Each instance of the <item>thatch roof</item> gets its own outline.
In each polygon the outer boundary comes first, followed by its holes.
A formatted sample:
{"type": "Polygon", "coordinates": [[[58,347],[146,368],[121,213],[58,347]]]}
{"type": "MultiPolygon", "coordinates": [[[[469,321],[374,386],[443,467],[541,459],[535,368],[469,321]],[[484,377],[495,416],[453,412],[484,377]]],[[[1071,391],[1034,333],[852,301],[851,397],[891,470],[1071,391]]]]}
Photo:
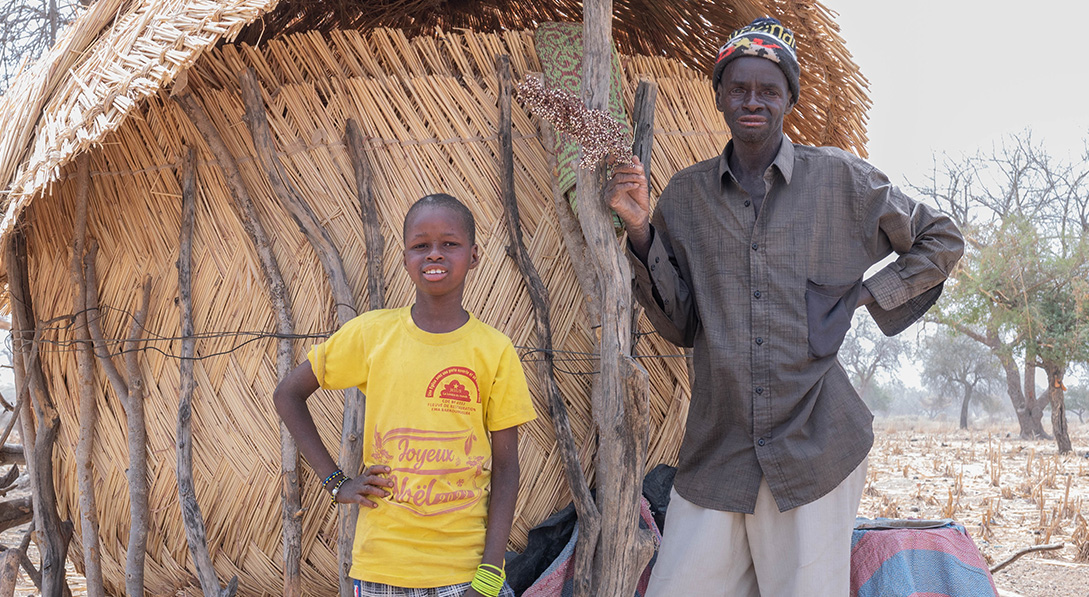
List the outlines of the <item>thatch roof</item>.
{"type": "MultiPolygon", "coordinates": [[[[58,177],[61,167],[112,131],[143,101],[171,82],[213,44],[239,36],[253,43],[298,31],[395,27],[412,34],[464,28],[481,31],[533,29],[537,22],[578,20],[581,16],[581,1],[471,0],[269,0],[98,0],[76,21],[47,55],[18,76],[0,102],[0,207],[5,215],[0,223],[0,240],[5,236],[25,205],[58,177]]],[[[622,54],[670,57],[699,72],[708,72],[718,45],[731,30],[761,14],[775,15],[796,31],[799,43],[803,96],[793,124],[808,133],[801,136],[865,154],[866,83],[845,48],[831,13],[816,0],[615,0],[614,38],[622,54]],[[827,111],[806,109],[808,104],[829,107],[827,111]]]]}

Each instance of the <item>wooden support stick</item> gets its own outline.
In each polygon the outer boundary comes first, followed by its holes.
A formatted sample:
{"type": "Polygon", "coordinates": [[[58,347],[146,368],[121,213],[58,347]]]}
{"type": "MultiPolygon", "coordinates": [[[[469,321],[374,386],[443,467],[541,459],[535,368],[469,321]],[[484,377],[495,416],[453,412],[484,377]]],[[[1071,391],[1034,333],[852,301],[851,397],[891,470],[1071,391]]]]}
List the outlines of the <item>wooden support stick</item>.
{"type": "Polygon", "coordinates": [[[342,325],[358,315],[354,297],[340,256],[327,229],[322,225],[317,216],[287,175],[276,151],[273,135],[267,119],[262,91],[253,68],[247,68],[239,74],[243,100],[246,110],[244,118],[251,133],[258,159],[280,204],[291,216],[309,241],[324,269],[334,298],[338,320],[342,325]]]}
{"type": "Polygon", "coordinates": [[[148,274],[143,282],[141,305],[130,326],[129,339],[124,343],[124,348],[129,390],[128,401],[121,404],[125,407],[129,457],[129,465],[126,475],[129,483],[130,501],[130,525],[126,561],[126,590],[129,595],[140,596],[144,594],[144,578],[147,538],[149,527],[147,463],[147,431],[145,419],[145,403],[144,378],[139,366],[140,340],[144,331],[149,309],[151,285],[151,278],[148,274]]]}
{"type": "Polygon", "coordinates": [[[94,355],[87,324],[86,300],[87,288],[83,265],[83,259],[86,243],[86,227],[90,179],[89,172],[89,152],[82,152],[77,158],[77,195],[76,214],[70,270],[70,277],[73,288],[74,335],[77,342],[76,353],[80,413],[78,442],[76,450],[76,466],[82,547],[87,597],[104,597],[105,593],[101,566],[99,523],[96,504],[93,462],[94,438],[98,415],[94,383],[94,355]]]}
{"type": "MultiPolygon", "coordinates": [[[[245,119],[251,133],[258,159],[280,204],[292,217],[311,245],[323,266],[334,300],[338,322],[343,325],[359,314],[341,257],[328,232],[287,175],[277,154],[272,132],[268,122],[262,91],[254,70],[250,68],[240,74],[242,96],[246,111],[245,119]]],[[[345,390],[345,415],[342,430],[342,447],[339,467],[352,477],[359,473],[362,454],[362,426],[364,398],[357,388],[345,390]]],[[[358,510],[357,503],[338,507],[338,558],[342,572],[339,576],[342,597],[352,597],[352,586],[348,573],[351,563],[351,553],[358,510]]]]}
{"type": "Polygon", "coordinates": [[[94,345],[94,352],[125,411],[129,460],[127,474],[130,496],[130,523],[126,556],[126,591],[128,595],[144,595],[144,567],[149,520],[148,503],[146,424],[144,420],[144,404],[143,377],[138,363],[139,339],[145,324],[150,300],[151,276],[146,276],[143,284],[141,306],[130,327],[129,337],[123,345],[128,378],[127,382],[117,368],[106,344],[101,327],[96,270],[97,242],[93,238],[87,242],[86,253],[83,258],[83,275],[86,288],[85,298],[87,329],[94,345]]]}
{"type": "MultiPolygon", "coordinates": [[[[363,144],[363,135],[357,122],[353,118],[346,121],[346,144],[353,166],[357,193],[363,225],[366,254],[368,305],[369,310],[383,309],[385,305],[385,284],[383,262],[384,242],[376,203],[371,185],[372,175],[363,144]]],[[[343,470],[358,470],[361,462],[365,404],[364,397],[360,393],[357,400],[347,400],[344,407],[339,465],[343,470]]],[[[352,592],[348,577],[348,570],[351,564],[355,524],[358,514],[358,504],[343,505],[338,506],[338,560],[342,577],[341,597],[350,597],[352,592]]]]}
{"type": "Polygon", "coordinates": [[[655,113],[657,90],[657,83],[642,78],[638,83],[633,110],[633,118],[634,128],[632,152],[639,158],[643,166],[649,190],[651,182],[652,153],[653,149],[655,113]]]}
{"type": "Polygon", "coordinates": [[[1000,563],[990,568],[990,573],[993,574],[1013,563],[1015,561],[1026,554],[1038,551],[1048,551],[1062,549],[1065,543],[1059,543],[1031,546],[1020,550],[1000,563]]]}
{"type": "MultiPolygon", "coordinates": [[[[650,407],[637,403],[647,398],[648,391],[632,392],[639,380],[632,377],[641,369],[630,357],[632,308],[630,265],[621,253],[613,226],[613,218],[604,201],[605,169],[602,163],[592,169],[580,168],[578,172],[577,207],[592,266],[597,270],[601,296],[600,367],[592,392],[593,417],[598,431],[597,477],[598,481],[597,502],[601,512],[602,525],[594,566],[593,595],[626,595],[634,593],[638,577],[654,552],[650,538],[638,530],[638,516],[646,454],[645,422],[639,423],[636,415],[650,407]]],[[[607,110],[610,91],[612,56],[611,24],[612,0],[587,0],[584,4],[582,97],[588,108],[607,110]]]]}
{"type": "Polygon", "coordinates": [[[383,262],[384,242],[376,203],[371,185],[372,175],[370,167],[364,148],[364,141],[361,129],[355,119],[348,119],[346,123],[346,145],[353,165],[360,208],[364,229],[366,254],[369,306],[371,310],[384,308],[385,284],[383,273],[383,262]]]}
{"type": "Polygon", "coordinates": [[[188,147],[181,167],[182,215],[177,266],[179,273],[179,301],[181,336],[181,348],[179,402],[176,441],[176,470],[179,499],[190,555],[197,573],[197,577],[205,597],[231,597],[236,593],[238,578],[234,575],[228,585],[221,589],[207,545],[206,530],[196,494],[193,474],[192,439],[192,400],[196,385],[194,374],[195,339],[192,312],[192,246],[195,221],[196,165],[195,149],[188,147]]]}
{"type": "Polygon", "coordinates": [[[42,589],[42,576],[40,571],[36,568],[27,555],[28,548],[35,529],[34,523],[32,520],[24,533],[17,550],[20,555],[21,564],[24,570],[40,593],[42,589]]]}
{"type": "Polygon", "coordinates": [[[553,349],[548,292],[539,275],[524,244],[515,189],[511,107],[513,85],[509,55],[500,55],[495,59],[499,85],[499,138],[501,189],[504,206],[505,223],[510,240],[506,252],[516,263],[526,285],[534,310],[536,338],[543,357],[537,361],[538,376],[548,395],[550,414],[557,437],[557,443],[581,528],[590,530],[580,532],[575,553],[575,595],[589,595],[594,548],[591,541],[596,541],[600,524],[600,514],[590,493],[588,484],[582,469],[564,401],[554,377],[553,349]]]}
{"type": "Polygon", "coordinates": [[[53,449],[61,423],[38,359],[23,358],[40,340],[30,295],[26,237],[18,227],[9,236],[5,259],[8,269],[8,286],[11,299],[13,326],[19,333],[13,335],[13,347],[17,362],[15,368],[17,386],[26,378],[29,383],[30,400],[25,402],[21,412],[24,444],[28,451],[27,463],[30,480],[36,527],[41,530],[42,592],[43,597],[61,597],[68,589],[65,580],[65,564],[70,536],[60,519],[57,508],[53,466],[53,449]],[[35,329],[33,342],[27,343],[25,333],[35,329]]]}
{"type": "MultiPolygon", "coordinates": [[[[639,159],[643,166],[649,192],[651,181],[652,156],[654,139],[654,119],[657,90],[657,83],[643,79],[638,82],[633,109],[633,120],[634,130],[632,151],[639,159]]],[[[642,307],[637,303],[632,303],[632,321],[631,322],[633,338],[631,350],[634,355],[638,341],[638,323],[643,311],[642,307]]]]}
{"type": "Polygon", "coordinates": [[[19,554],[16,550],[10,549],[6,549],[0,557],[0,597],[13,597],[18,579],[18,572],[21,561],[19,554]]]}
{"type": "MultiPolygon", "coordinates": [[[[293,367],[291,336],[294,330],[287,290],[267,234],[258,216],[256,208],[244,183],[233,156],[202,106],[187,88],[173,90],[171,95],[200,133],[219,166],[228,186],[233,206],[256,252],[275,315],[280,338],[277,344],[276,358],[278,379],[283,380],[293,367]]],[[[281,464],[283,475],[283,504],[282,515],[284,555],[284,597],[298,597],[301,593],[301,560],[302,514],[301,493],[298,476],[298,450],[295,442],[281,421],[281,464]]]]}
{"type": "Polygon", "coordinates": [[[84,278],[86,282],[86,297],[85,301],[87,317],[87,330],[93,342],[94,353],[105,373],[119,400],[123,403],[128,401],[129,387],[114,363],[101,328],[101,314],[98,301],[97,286],[96,260],[98,248],[97,241],[93,238],[87,241],[86,252],[83,257],[84,278]]]}

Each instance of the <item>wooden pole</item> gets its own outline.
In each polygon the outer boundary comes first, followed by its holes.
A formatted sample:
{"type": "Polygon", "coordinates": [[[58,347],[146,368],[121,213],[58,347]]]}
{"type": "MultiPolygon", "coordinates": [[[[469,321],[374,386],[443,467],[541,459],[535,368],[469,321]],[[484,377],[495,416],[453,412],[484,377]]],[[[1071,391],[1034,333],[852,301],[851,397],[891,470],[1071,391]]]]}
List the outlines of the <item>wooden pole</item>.
{"type": "MultiPolygon", "coordinates": [[[[363,136],[357,121],[348,118],[346,125],[345,142],[353,167],[365,241],[368,299],[368,308],[373,311],[385,307],[385,284],[383,263],[384,243],[376,203],[371,185],[372,175],[363,144],[363,136]]],[[[345,401],[338,463],[342,470],[359,470],[362,462],[365,398],[361,393],[356,393],[345,401]]],[[[351,566],[354,534],[359,508],[358,504],[340,504],[338,508],[338,562],[341,573],[341,597],[352,597],[353,593],[348,573],[351,566]]]]}
{"type": "Polygon", "coordinates": [[[101,327],[95,262],[98,248],[97,242],[92,238],[87,244],[83,272],[87,291],[85,295],[88,331],[93,342],[95,355],[102,366],[125,412],[129,461],[126,473],[130,497],[130,524],[126,555],[126,593],[131,597],[142,597],[144,593],[144,576],[149,519],[148,502],[146,423],[144,417],[143,377],[139,367],[138,356],[141,332],[145,327],[150,299],[151,278],[147,275],[143,284],[141,305],[130,326],[129,338],[123,344],[128,381],[122,376],[109,352],[101,327]]]}
{"type": "Polygon", "coordinates": [[[348,119],[346,123],[346,144],[354,169],[358,197],[364,229],[367,270],[367,284],[370,310],[384,308],[385,286],[383,264],[384,242],[376,203],[371,185],[372,175],[368,159],[364,150],[364,139],[358,123],[353,119],[348,119]]]}
{"type": "Polygon", "coordinates": [[[27,451],[27,467],[31,486],[35,525],[40,532],[41,542],[39,548],[42,564],[42,597],[61,597],[68,589],[65,580],[65,564],[71,528],[61,522],[57,509],[52,455],[60,423],[58,415],[37,356],[28,359],[30,351],[37,352],[39,337],[30,294],[26,238],[21,229],[17,228],[9,236],[5,259],[8,269],[8,284],[13,324],[13,350],[15,357],[16,384],[20,386],[25,379],[29,389],[30,400],[24,401],[21,413],[24,447],[27,451]],[[33,341],[27,342],[27,334],[33,334],[33,341]]]}
{"type": "Polygon", "coordinates": [[[75,319],[73,328],[77,342],[76,353],[80,411],[79,436],[76,452],[77,481],[81,522],[81,534],[87,597],[105,597],[100,555],[99,526],[96,504],[93,462],[94,438],[98,415],[94,385],[94,356],[87,325],[86,301],[87,285],[82,265],[86,241],[86,226],[90,180],[89,171],[89,153],[83,152],[77,158],[77,200],[72,253],[70,268],[70,278],[74,289],[73,308],[75,319]]]}
{"type": "Polygon", "coordinates": [[[505,223],[510,240],[506,252],[516,263],[525,283],[534,308],[535,330],[538,346],[542,356],[537,365],[539,379],[546,389],[549,399],[549,408],[566,477],[571,490],[581,530],[577,542],[574,564],[574,596],[590,596],[593,555],[600,525],[600,514],[590,493],[589,487],[583,472],[565,404],[554,376],[553,349],[548,292],[539,275],[524,244],[515,189],[511,107],[513,87],[509,55],[501,55],[496,58],[496,68],[499,84],[499,142],[501,185],[504,207],[505,223]]]}
{"type": "Polygon", "coordinates": [[[643,166],[649,189],[651,182],[652,152],[653,148],[656,99],[657,93],[657,83],[644,79],[638,82],[632,114],[634,128],[632,153],[638,157],[643,166]]]}
{"type": "MultiPolygon", "coordinates": [[[[577,194],[578,213],[593,267],[597,270],[601,297],[600,372],[593,386],[593,415],[598,433],[597,475],[598,479],[598,504],[603,518],[594,563],[593,595],[633,595],[640,574],[653,553],[652,540],[638,529],[638,516],[649,431],[648,374],[630,356],[632,311],[631,272],[627,260],[621,253],[613,227],[613,219],[604,201],[605,165],[599,164],[592,168],[579,168],[577,194]]],[[[612,0],[587,0],[584,4],[582,97],[588,108],[607,111],[611,82],[612,48],[611,32],[612,0]]]]}
{"type": "Polygon", "coordinates": [[[0,557],[0,597],[13,597],[18,579],[18,570],[21,563],[19,553],[13,549],[6,549],[0,557]]]}
{"type": "MultiPolygon", "coordinates": [[[[338,323],[344,325],[358,314],[354,295],[351,290],[341,257],[328,232],[287,175],[277,154],[273,135],[268,122],[262,91],[254,70],[250,68],[240,73],[242,96],[246,111],[245,119],[250,130],[259,161],[281,206],[290,214],[314,250],[323,267],[334,299],[338,323]]],[[[351,476],[358,474],[362,457],[363,415],[364,396],[357,388],[345,390],[345,410],[340,459],[338,465],[351,476]]],[[[340,593],[342,597],[352,597],[353,588],[347,572],[350,568],[355,526],[358,514],[358,504],[338,506],[338,556],[340,593]]]]}
{"type": "Polygon", "coordinates": [[[181,336],[181,348],[179,402],[176,438],[176,472],[180,507],[190,553],[204,597],[231,597],[236,593],[238,577],[234,575],[225,588],[220,587],[207,544],[206,531],[201,510],[197,501],[193,474],[192,439],[192,399],[196,386],[194,374],[195,334],[192,313],[192,246],[195,221],[196,165],[195,149],[187,147],[181,166],[182,218],[177,266],[179,273],[179,301],[181,336]]]}
{"type": "Polygon", "coordinates": [[[145,419],[145,401],[144,378],[139,363],[140,345],[149,310],[151,283],[151,278],[148,274],[144,279],[140,311],[136,313],[130,326],[129,338],[124,343],[125,359],[129,388],[128,400],[122,403],[125,408],[129,456],[129,466],[126,473],[130,489],[130,517],[131,521],[126,560],[126,584],[129,595],[133,597],[144,597],[144,577],[148,529],[149,525],[147,463],[147,431],[145,419]]]}
{"type": "MultiPolygon", "coordinates": [[[[215,158],[227,183],[233,206],[256,252],[276,319],[279,338],[276,352],[277,376],[279,380],[285,378],[293,366],[291,336],[294,330],[286,286],[271,247],[271,242],[260,221],[253,201],[243,181],[236,162],[219,133],[200,104],[187,88],[175,88],[171,95],[200,133],[215,158]]],[[[284,555],[284,597],[298,597],[301,593],[301,558],[302,516],[301,493],[298,476],[298,448],[290,434],[281,421],[281,464],[283,475],[283,504],[282,515],[284,555]]]]}
{"type": "MultiPolygon", "coordinates": [[[[657,91],[657,83],[643,79],[638,82],[632,114],[634,130],[632,151],[639,159],[643,165],[648,188],[651,189],[651,172],[654,135],[654,119],[657,91]]],[[[636,347],[638,343],[639,321],[644,309],[636,302],[633,302],[631,323],[633,338],[631,348],[632,355],[636,355],[636,347]]]]}

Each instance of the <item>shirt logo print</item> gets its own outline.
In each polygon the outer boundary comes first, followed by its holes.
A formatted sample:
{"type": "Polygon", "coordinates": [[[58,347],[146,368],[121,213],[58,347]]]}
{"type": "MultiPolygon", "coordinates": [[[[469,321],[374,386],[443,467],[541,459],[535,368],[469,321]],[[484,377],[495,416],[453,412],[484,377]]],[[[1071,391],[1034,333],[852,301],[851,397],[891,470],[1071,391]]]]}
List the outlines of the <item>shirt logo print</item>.
{"type": "Polygon", "coordinates": [[[475,371],[466,367],[455,366],[444,369],[434,376],[428,386],[425,394],[427,398],[435,398],[436,389],[442,384],[442,388],[439,393],[439,398],[446,399],[453,399],[464,402],[470,401],[474,393],[478,404],[481,399],[475,371]],[[456,378],[444,384],[443,383],[446,379],[454,376],[456,378]],[[451,395],[445,395],[449,391],[451,395]],[[472,385],[471,389],[468,384],[472,385]]]}
{"type": "Polygon", "coordinates": [[[467,402],[471,401],[470,393],[466,387],[457,380],[455,379],[444,386],[439,395],[443,399],[457,400],[458,401],[467,402]]]}

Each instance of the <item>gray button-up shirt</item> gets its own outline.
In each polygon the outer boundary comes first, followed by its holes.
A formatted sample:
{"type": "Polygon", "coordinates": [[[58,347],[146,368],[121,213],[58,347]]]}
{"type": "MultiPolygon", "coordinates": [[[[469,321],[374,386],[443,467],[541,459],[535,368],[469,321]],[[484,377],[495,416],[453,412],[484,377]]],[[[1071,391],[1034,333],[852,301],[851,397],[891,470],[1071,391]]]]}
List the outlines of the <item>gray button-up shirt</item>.
{"type": "Polygon", "coordinates": [[[839,149],[795,145],[785,138],[776,159],[763,176],[767,192],[758,212],[730,170],[725,156],[733,149],[729,143],[723,154],[676,173],[662,193],[652,219],[653,239],[646,264],[629,251],[635,274],[635,294],[660,334],[678,345],[693,347],[695,379],[674,488],[686,499],[705,508],[752,513],[761,478],[765,477],[781,511],[812,502],[835,488],[866,456],[873,442],[872,415],[854,390],[836,355],[850,323],[867,268],[895,251],[900,257],[864,282],[877,301],[869,310],[886,334],[898,333],[934,304],[942,284],[963,252],[962,236],[949,218],[907,197],[870,164],[839,149]]]}

